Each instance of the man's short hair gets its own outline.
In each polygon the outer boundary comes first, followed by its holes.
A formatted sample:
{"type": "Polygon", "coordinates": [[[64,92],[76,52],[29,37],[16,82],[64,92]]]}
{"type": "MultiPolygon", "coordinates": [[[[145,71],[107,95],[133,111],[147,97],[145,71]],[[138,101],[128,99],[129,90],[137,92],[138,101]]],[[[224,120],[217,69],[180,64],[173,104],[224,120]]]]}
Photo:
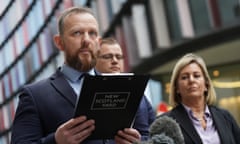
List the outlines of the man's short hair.
{"type": "Polygon", "coordinates": [[[100,46],[102,46],[104,44],[118,44],[117,40],[115,38],[111,37],[106,37],[108,38],[102,38],[100,41],[100,46]]]}
{"type": "Polygon", "coordinates": [[[76,7],[71,7],[63,11],[59,17],[58,22],[58,31],[60,35],[63,35],[64,31],[64,23],[66,18],[72,14],[83,13],[87,13],[92,15],[96,18],[94,15],[94,14],[90,8],[84,7],[80,7],[74,6],[76,7]]]}

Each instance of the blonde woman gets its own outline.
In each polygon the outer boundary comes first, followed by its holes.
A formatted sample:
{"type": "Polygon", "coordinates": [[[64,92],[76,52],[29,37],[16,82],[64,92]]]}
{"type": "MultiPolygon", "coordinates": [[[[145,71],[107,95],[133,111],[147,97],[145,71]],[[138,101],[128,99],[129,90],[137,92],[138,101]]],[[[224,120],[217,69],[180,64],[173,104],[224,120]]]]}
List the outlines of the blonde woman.
{"type": "Polygon", "coordinates": [[[170,97],[169,96],[170,103],[174,108],[166,114],[176,120],[179,124],[181,128],[184,138],[186,144],[227,144],[240,144],[240,129],[236,122],[230,113],[227,111],[214,106],[216,99],[216,94],[212,84],[207,70],[206,65],[203,59],[195,54],[189,53],[180,58],[176,64],[173,70],[171,78],[171,82],[170,97]]]}

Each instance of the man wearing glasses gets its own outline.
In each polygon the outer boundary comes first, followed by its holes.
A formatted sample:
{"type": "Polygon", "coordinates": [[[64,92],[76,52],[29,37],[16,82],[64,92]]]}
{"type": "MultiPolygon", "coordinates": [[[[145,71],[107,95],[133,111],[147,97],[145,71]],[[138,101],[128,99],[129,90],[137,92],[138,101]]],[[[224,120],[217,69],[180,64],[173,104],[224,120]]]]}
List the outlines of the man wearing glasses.
{"type": "MultiPolygon", "coordinates": [[[[113,38],[109,37],[110,38],[104,38],[100,40],[100,47],[97,52],[96,57],[96,63],[95,68],[97,72],[102,73],[120,73],[125,72],[124,69],[124,56],[121,47],[117,41],[113,38]]],[[[144,95],[138,109],[135,119],[134,125],[133,127],[137,129],[139,131],[145,131],[147,135],[148,132],[149,134],[149,127],[155,118],[155,112],[151,104],[146,96],[144,95]]],[[[142,140],[147,139],[142,137],[142,140]]]]}
{"type": "Polygon", "coordinates": [[[109,37],[110,38],[104,38],[100,40],[100,48],[97,53],[97,60],[96,65],[95,67],[98,72],[103,73],[119,73],[124,72],[124,56],[121,48],[117,41],[113,38],[109,37]]]}

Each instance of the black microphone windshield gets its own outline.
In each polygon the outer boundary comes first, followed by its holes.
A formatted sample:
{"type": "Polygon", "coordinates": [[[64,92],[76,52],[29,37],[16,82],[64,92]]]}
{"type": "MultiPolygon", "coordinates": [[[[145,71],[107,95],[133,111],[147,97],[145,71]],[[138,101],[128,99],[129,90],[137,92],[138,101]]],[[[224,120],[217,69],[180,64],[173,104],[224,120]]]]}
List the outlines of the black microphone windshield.
{"type": "Polygon", "coordinates": [[[151,124],[150,129],[150,137],[152,138],[156,135],[165,135],[173,140],[175,144],[184,144],[184,138],[179,125],[178,124],[175,120],[167,116],[160,116],[151,124]]]}

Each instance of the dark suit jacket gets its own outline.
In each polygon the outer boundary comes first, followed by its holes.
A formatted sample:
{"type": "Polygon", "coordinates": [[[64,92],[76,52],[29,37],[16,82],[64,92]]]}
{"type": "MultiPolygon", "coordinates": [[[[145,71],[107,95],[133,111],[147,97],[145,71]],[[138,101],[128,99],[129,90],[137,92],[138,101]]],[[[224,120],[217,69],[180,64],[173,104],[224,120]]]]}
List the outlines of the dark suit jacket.
{"type": "MultiPolygon", "coordinates": [[[[240,129],[233,117],[232,117],[228,111],[218,108],[214,106],[209,106],[209,109],[213,118],[214,123],[219,134],[220,138],[221,144],[240,144],[240,129]]],[[[186,144],[202,144],[202,142],[200,137],[194,127],[185,109],[182,105],[179,105],[173,109],[169,112],[163,115],[167,115],[171,117],[176,120],[179,124],[181,128],[184,138],[186,144]]]]}
{"type": "MultiPolygon", "coordinates": [[[[18,107],[16,111],[15,118],[13,124],[11,142],[13,144],[19,143],[24,144],[38,143],[41,144],[55,144],[54,134],[56,130],[59,126],[73,117],[74,109],[77,97],[75,93],[71,87],[68,83],[64,78],[63,74],[59,70],[49,78],[36,83],[25,86],[21,92],[19,98],[19,103],[18,107]]],[[[149,126],[155,118],[155,113],[153,109],[145,97],[143,97],[139,108],[136,115],[136,119],[133,127],[140,131],[140,132],[146,140],[148,134],[148,130],[149,126]]],[[[102,140],[100,141],[86,141],[86,143],[102,143],[102,140]]]]}

